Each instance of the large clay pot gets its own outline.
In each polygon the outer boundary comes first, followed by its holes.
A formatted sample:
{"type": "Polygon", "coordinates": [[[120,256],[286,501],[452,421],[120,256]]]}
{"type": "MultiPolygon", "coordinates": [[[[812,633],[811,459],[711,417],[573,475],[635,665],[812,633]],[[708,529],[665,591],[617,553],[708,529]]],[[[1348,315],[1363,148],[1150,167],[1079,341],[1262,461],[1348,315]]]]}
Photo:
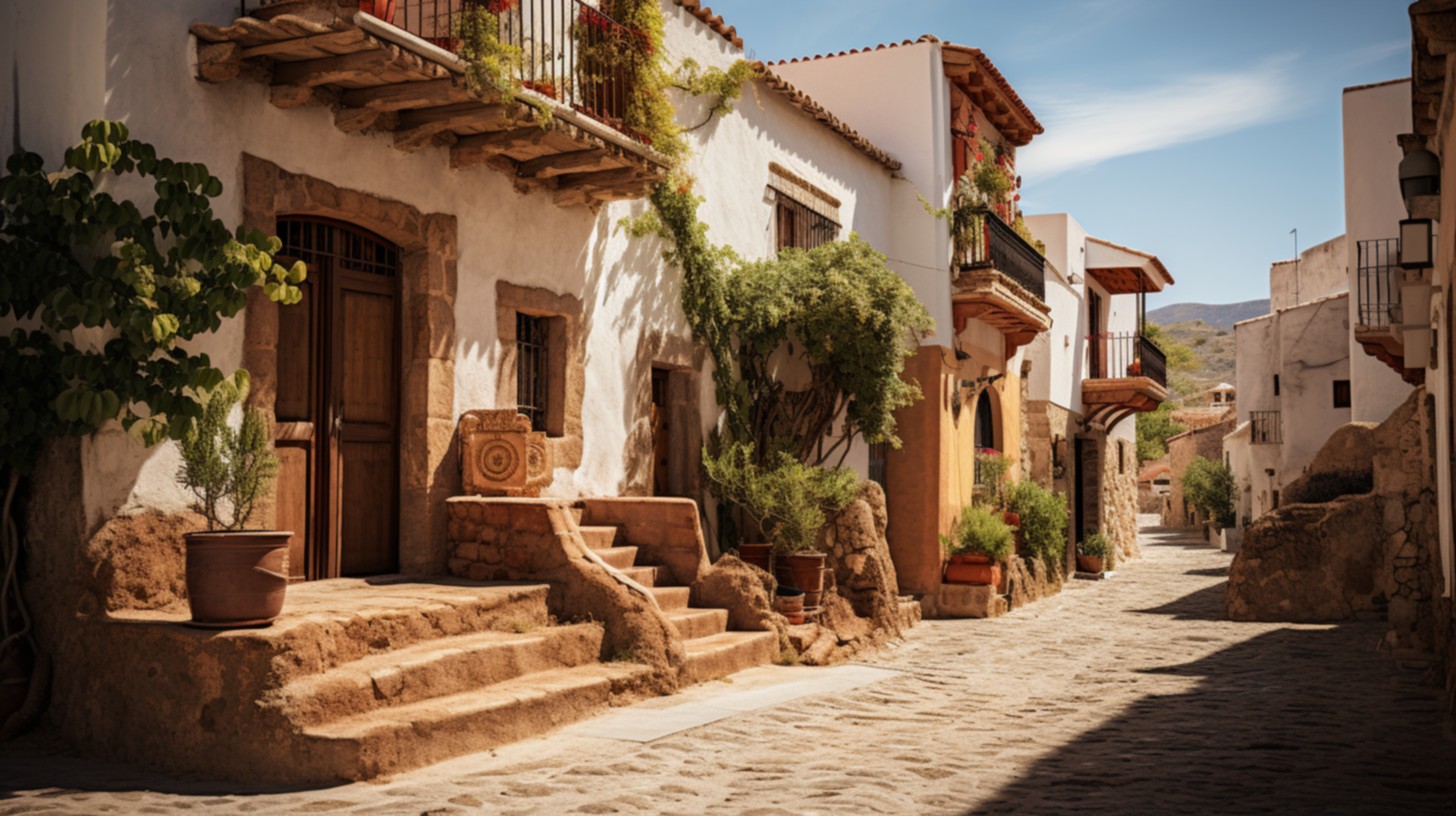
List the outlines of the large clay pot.
{"type": "Polygon", "coordinates": [[[1087,573],[1098,574],[1103,572],[1105,565],[1105,558],[1101,556],[1092,556],[1078,554],[1077,561],[1079,571],[1087,573]]]}
{"type": "Polygon", "coordinates": [[[951,555],[944,572],[945,583],[998,586],[1001,582],[1001,567],[988,556],[968,554],[951,555]]]}
{"type": "Polygon", "coordinates": [[[388,24],[393,24],[395,13],[396,0],[360,0],[359,5],[360,10],[375,17],[388,24]]]}
{"type": "Polygon", "coordinates": [[[796,553],[778,556],[775,572],[776,578],[781,585],[802,589],[806,593],[822,593],[824,584],[823,573],[826,556],[822,553],[796,553]]]}
{"type": "Polygon", "coordinates": [[[757,567],[767,572],[771,571],[770,562],[772,551],[772,545],[765,543],[744,543],[739,545],[739,557],[744,562],[757,567]]]}
{"type": "Polygon", "coordinates": [[[285,531],[238,531],[234,532],[198,532],[186,534],[186,580],[189,604],[195,624],[217,628],[266,625],[281,612],[288,580],[288,542],[293,533],[285,531]]]}

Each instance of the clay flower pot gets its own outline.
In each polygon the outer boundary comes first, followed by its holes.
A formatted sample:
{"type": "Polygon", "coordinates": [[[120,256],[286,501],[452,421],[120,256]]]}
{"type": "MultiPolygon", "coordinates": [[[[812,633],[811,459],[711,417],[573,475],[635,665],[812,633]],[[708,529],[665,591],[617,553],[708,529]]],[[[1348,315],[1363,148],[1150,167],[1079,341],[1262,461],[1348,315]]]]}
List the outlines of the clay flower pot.
{"type": "Polygon", "coordinates": [[[772,545],[765,543],[744,543],[739,545],[739,558],[746,563],[757,567],[767,572],[771,572],[771,565],[772,545]]]}
{"type": "Polygon", "coordinates": [[[1097,574],[1104,572],[1105,558],[1101,556],[1091,556],[1078,554],[1077,559],[1078,569],[1083,572],[1097,574]]]}
{"type": "Polygon", "coordinates": [[[212,628],[226,628],[267,625],[281,612],[288,581],[287,559],[290,531],[236,531],[232,532],[196,532],[186,534],[186,583],[193,624],[212,628]]]}
{"type": "Polygon", "coordinates": [[[805,605],[805,593],[801,590],[789,587],[779,587],[776,592],[775,603],[775,610],[782,615],[789,616],[802,613],[805,605]]]}
{"type": "Polygon", "coordinates": [[[775,572],[776,578],[781,585],[796,588],[808,593],[823,593],[823,573],[826,556],[822,553],[795,553],[778,556],[775,572]]]}
{"type": "Polygon", "coordinates": [[[988,556],[969,554],[958,554],[951,556],[945,568],[943,579],[945,583],[998,586],[1001,581],[1001,567],[988,556]]]}

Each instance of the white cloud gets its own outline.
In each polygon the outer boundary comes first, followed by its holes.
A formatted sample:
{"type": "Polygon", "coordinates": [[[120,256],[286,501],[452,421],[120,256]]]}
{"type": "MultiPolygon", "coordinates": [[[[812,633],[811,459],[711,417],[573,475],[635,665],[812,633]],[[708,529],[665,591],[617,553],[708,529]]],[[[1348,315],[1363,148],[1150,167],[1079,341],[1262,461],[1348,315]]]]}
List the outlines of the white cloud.
{"type": "Polygon", "coordinates": [[[1288,69],[1290,60],[1282,57],[1238,71],[1196,73],[1174,78],[1155,86],[1134,90],[1058,90],[1030,95],[1047,132],[1018,154],[1018,169],[1029,182],[1043,180],[1074,169],[1085,168],[1116,157],[1152,151],[1211,138],[1287,117],[1297,109],[1295,85],[1288,69]]]}

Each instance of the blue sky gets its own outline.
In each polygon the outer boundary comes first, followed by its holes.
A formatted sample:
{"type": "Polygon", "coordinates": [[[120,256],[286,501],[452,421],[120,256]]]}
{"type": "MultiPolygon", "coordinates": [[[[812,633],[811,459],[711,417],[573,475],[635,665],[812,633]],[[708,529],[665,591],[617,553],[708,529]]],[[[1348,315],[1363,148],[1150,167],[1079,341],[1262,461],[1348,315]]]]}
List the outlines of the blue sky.
{"type": "Polygon", "coordinates": [[[1094,235],[1157,253],[1179,283],[1149,304],[1184,302],[1224,303],[1266,297],[1269,262],[1293,256],[1295,227],[1302,249],[1343,232],[1340,108],[1341,88],[1410,75],[1408,0],[898,0],[716,0],[711,7],[738,29],[753,57],[769,61],[911,38],[927,33],[985,50],[1047,129],[1019,154],[1026,212],[1070,212],[1094,235]]]}

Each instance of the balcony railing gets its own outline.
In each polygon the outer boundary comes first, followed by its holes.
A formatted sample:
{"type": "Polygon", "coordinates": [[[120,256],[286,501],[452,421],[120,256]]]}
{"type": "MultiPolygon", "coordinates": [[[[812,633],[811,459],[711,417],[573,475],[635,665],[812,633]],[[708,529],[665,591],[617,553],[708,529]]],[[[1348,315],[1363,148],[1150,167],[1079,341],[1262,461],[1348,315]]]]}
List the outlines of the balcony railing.
{"type": "Polygon", "coordinates": [[[1392,322],[1399,322],[1400,292],[1399,239],[1358,240],[1358,305],[1359,325],[1369,328],[1388,328],[1392,322]]]}
{"type": "Polygon", "coordinates": [[[991,267],[1008,277],[1041,301],[1045,303],[1045,258],[997,216],[984,212],[973,216],[975,224],[970,232],[975,236],[965,249],[962,265],[970,268],[991,267]]]}
{"type": "Polygon", "coordinates": [[[1282,444],[1282,436],[1280,412],[1276,411],[1250,411],[1251,444],[1282,444]]]}
{"type": "MultiPolygon", "coordinates": [[[[590,4],[577,0],[399,0],[395,5],[393,25],[447,51],[458,53],[461,45],[461,24],[469,12],[483,9],[496,17],[499,43],[521,49],[521,61],[514,77],[522,86],[602,122],[640,141],[643,137],[623,124],[639,61],[651,58],[652,45],[646,34],[623,25],[611,17],[611,0],[590,4]]],[[[243,0],[244,11],[268,4],[257,0],[243,0]]]]}
{"type": "Polygon", "coordinates": [[[1122,334],[1102,334],[1089,336],[1089,374],[1091,379],[1105,379],[1129,377],[1146,377],[1163,387],[1167,386],[1166,359],[1164,352],[1149,338],[1139,333],[1122,334]]]}

